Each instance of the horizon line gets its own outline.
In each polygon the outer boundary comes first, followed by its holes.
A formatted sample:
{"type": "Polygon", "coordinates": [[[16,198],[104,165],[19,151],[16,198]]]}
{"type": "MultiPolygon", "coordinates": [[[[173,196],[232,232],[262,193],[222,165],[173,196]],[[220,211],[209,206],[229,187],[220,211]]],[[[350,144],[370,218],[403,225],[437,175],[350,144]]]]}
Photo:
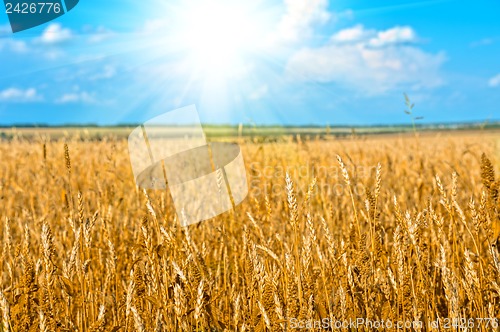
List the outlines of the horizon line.
{"type": "MultiPolygon", "coordinates": [[[[308,124],[266,124],[244,123],[201,123],[202,126],[211,127],[233,127],[238,128],[239,126],[250,127],[273,128],[361,128],[402,127],[413,127],[412,123],[384,123],[362,124],[349,124],[345,123],[339,124],[316,124],[312,123],[308,124]]],[[[87,123],[69,123],[60,124],[38,123],[22,123],[0,124],[0,129],[19,128],[120,128],[129,127],[134,128],[142,125],[142,123],[127,123],[109,124],[87,123]]],[[[500,119],[496,120],[457,121],[427,122],[416,123],[415,127],[425,127],[446,126],[444,127],[461,126],[500,126],[500,119]]],[[[174,127],[183,127],[196,125],[198,124],[165,124],[165,126],[174,127]]],[[[159,127],[164,125],[155,125],[159,127]]]]}

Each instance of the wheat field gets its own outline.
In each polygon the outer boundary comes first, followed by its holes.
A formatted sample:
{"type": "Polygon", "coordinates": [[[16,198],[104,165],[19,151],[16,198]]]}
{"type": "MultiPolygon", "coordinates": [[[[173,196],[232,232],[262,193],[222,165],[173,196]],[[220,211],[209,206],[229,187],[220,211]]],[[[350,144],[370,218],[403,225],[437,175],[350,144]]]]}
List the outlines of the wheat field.
{"type": "Polygon", "coordinates": [[[500,133],[472,132],[341,139],[286,137],[274,142],[239,141],[246,163],[249,194],[244,203],[219,217],[185,228],[180,228],[169,192],[138,190],[134,183],[125,139],[109,136],[97,141],[70,136],[51,140],[46,137],[31,139],[18,137],[0,142],[0,232],[1,244],[0,331],[267,331],[376,330],[381,321],[387,324],[379,330],[427,331],[432,330],[498,330],[500,315],[500,215],[500,133]],[[339,324],[361,320],[365,322],[357,326],[339,324]],[[403,326],[389,326],[387,322],[403,322],[403,326]]]}

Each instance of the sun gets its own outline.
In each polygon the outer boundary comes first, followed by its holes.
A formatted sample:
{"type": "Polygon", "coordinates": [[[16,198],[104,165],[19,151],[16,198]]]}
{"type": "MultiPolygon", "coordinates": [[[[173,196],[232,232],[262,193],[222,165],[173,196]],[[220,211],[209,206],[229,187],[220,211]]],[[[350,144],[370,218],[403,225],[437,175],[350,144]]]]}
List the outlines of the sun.
{"type": "Polygon", "coordinates": [[[175,33],[180,47],[195,70],[205,74],[215,74],[228,77],[232,72],[237,71],[239,67],[244,66],[249,56],[259,52],[266,38],[265,21],[252,6],[243,2],[215,1],[200,1],[187,5],[179,14],[177,18],[178,22],[175,33]]]}
{"type": "Polygon", "coordinates": [[[152,32],[144,33],[142,50],[148,53],[144,55],[155,67],[153,77],[158,86],[176,92],[174,101],[164,100],[183,107],[187,102],[196,104],[202,114],[209,114],[223,122],[232,117],[234,109],[242,109],[255,91],[263,86],[267,89],[265,81],[273,74],[269,68],[276,64],[276,47],[274,41],[277,22],[281,16],[281,8],[263,0],[174,0],[160,2],[158,13],[165,15],[158,20],[162,24],[153,25],[152,32]]]}

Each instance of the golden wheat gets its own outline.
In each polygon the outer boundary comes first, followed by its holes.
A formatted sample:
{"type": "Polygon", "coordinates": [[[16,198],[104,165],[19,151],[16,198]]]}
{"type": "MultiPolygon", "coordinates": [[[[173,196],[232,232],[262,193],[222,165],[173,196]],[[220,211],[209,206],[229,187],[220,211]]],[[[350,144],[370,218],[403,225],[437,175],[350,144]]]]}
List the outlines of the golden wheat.
{"type": "MultiPolygon", "coordinates": [[[[168,191],[141,191],[136,188],[131,172],[125,140],[109,137],[94,141],[75,138],[39,142],[17,137],[0,143],[0,211],[2,247],[0,262],[0,331],[290,331],[293,319],[310,323],[306,330],[322,330],[313,324],[328,318],[331,322],[362,318],[378,321],[421,321],[427,324],[438,319],[500,319],[500,182],[494,175],[500,164],[500,135],[493,133],[421,135],[418,139],[404,136],[357,138],[340,140],[298,137],[261,143],[240,141],[247,160],[250,191],[247,200],[235,209],[211,220],[181,229],[168,191]]],[[[429,324],[412,328],[427,332],[429,324]]],[[[367,326],[359,326],[358,330],[372,330],[367,326]]]]}

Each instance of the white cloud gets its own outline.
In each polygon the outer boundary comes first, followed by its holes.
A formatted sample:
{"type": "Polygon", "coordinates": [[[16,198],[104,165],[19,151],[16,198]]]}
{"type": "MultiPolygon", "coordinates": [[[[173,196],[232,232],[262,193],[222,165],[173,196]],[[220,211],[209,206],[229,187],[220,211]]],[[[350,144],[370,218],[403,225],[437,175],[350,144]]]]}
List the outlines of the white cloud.
{"type": "Polygon", "coordinates": [[[97,73],[89,78],[91,81],[104,79],[108,79],[113,78],[116,74],[117,70],[116,69],[113,65],[105,65],[99,73],[97,73]]]}
{"type": "Polygon", "coordinates": [[[49,45],[59,44],[67,41],[72,38],[73,34],[69,29],[64,28],[58,23],[52,23],[45,29],[39,39],[38,39],[41,43],[49,45]]]}
{"type": "Polygon", "coordinates": [[[483,39],[475,41],[470,44],[471,47],[475,47],[486,46],[494,44],[496,40],[495,38],[483,38],[483,39]]]}
{"type": "Polygon", "coordinates": [[[49,49],[51,50],[44,51],[42,52],[38,50],[38,52],[40,52],[42,56],[49,60],[50,60],[54,61],[62,58],[65,54],[65,52],[59,49],[49,49]]]}
{"type": "Polygon", "coordinates": [[[416,35],[414,31],[411,27],[401,27],[397,26],[397,27],[383,31],[378,32],[376,37],[371,40],[370,44],[377,47],[387,46],[388,45],[401,44],[415,42],[416,40],[416,35]]]}
{"type": "Polygon", "coordinates": [[[500,74],[499,74],[495,76],[490,79],[489,82],[488,81],[490,87],[496,87],[500,86],[500,74]]]}
{"type": "Polygon", "coordinates": [[[38,101],[42,100],[42,96],[38,95],[36,88],[29,88],[25,90],[16,88],[8,88],[0,92],[0,101],[11,102],[31,102],[38,101]]]}
{"type": "Polygon", "coordinates": [[[0,51],[4,50],[10,51],[16,53],[25,53],[28,51],[28,47],[26,43],[26,42],[20,40],[4,39],[0,39],[0,51]]]}
{"type": "MultiPolygon", "coordinates": [[[[0,38],[0,51],[7,51],[15,53],[31,53],[35,56],[42,56],[47,59],[54,60],[60,58],[64,53],[62,49],[58,46],[74,37],[74,35],[70,29],[64,28],[58,23],[52,23],[43,30],[40,36],[27,41],[11,38],[9,33],[5,38],[0,38]]],[[[7,26],[0,26],[0,33],[5,30],[7,26]]]]}
{"type": "Polygon", "coordinates": [[[371,32],[366,31],[362,25],[356,25],[356,26],[339,31],[339,32],[332,36],[331,41],[340,43],[345,42],[347,43],[361,41],[359,40],[366,39],[371,32]]]}
{"type": "Polygon", "coordinates": [[[0,25],[0,34],[4,34],[11,33],[12,31],[12,30],[9,24],[4,24],[6,25],[0,25]]]}
{"type": "Polygon", "coordinates": [[[383,47],[391,45],[404,44],[409,44],[417,41],[417,36],[415,32],[411,27],[405,26],[397,26],[388,30],[378,31],[371,29],[366,29],[361,25],[356,25],[356,26],[342,30],[331,37],[331,43],[353,43],[357,42],[366,43],[368,42],[369,46],[376,47],[383,47]]]}
{"type": "Polygon", "coordinates": [[[311,34],[314,26],[326,23],[331,17],[331,15],[328,11],[328,0],[285,0],[286,13],[281,20],[278,27],[277,39],[289,42],[297,42],[311,34]]]}
{"type": "Polygon", "coordinates": [[[90,104],[97,103],[95,99],[92,95],[87,92],[83,91],[84,92],[78,92],[65,94],[56,100],[57,105],[58,104],[64,104],[77,103],[90,104]]]}
{"type": "Polygon", "coordinates": [[[91,36],[88,38],[88,42],[91,43],[99,43],[110,38],[114,35],[114,32],[106,28],[101,26],[96,29],[96,30],[91,32],[91,36]]]}
{"type": "Polygon", "coordinates": [[[329,83],[335,83],[368,93],[375,94],[396,88],[402,85],[415,89],[436,87],[443,83],[439,73],[440,67],[446,59],[443,53],[435,54],[428,53],[413,45],[407,44],[416,40],[416,33],[409,27],[397,27],[383,31],[367,30],[359,25],[349,29],[343,30],[334,35],[328,43],[318,48],[306,48],[299,51],[292,56],[287,65],[287,73],[302,80],[329,83]]]}
{"type": "Polygon", "coordinates": [[[10,25],[0,25],[0,51],[5,50],[11,51],[17,53],[25,53],[28,49],[27,45],[25,41],[19,40],[9,39],[12,35],[12,31],[10,25]]]}

